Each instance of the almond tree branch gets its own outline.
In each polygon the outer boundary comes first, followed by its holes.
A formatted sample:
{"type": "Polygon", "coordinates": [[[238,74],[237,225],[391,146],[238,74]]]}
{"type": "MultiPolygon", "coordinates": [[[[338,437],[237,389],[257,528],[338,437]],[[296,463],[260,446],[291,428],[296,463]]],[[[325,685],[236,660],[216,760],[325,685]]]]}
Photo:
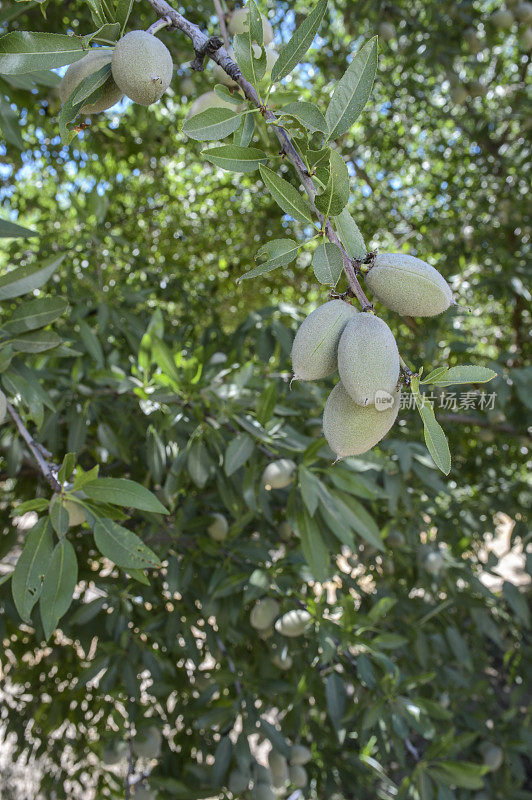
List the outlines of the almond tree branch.
{"type": "Polygon", "coordinates": [[[350,288],[362,306],[364,311],[374,308],[366,296],[358,280],[351,258],[343,246],[329,219],[325,221],[324,217],[315,207],[314,200],[317,193],[316,187],[302,159],[294,146],[288,133],[276,124],[277,118],[271,109],[263,106],[255,89],[243,76],[236,62],[231,59],[225,48],[221,47],[212,52],[208,50],[209,37],[196,25],[192,23],[177,11],[165,0],[147,0],[158,15],[168,20],[172,28],[180,30],[190,39],[196,53],[206,54],[218,64],[241,88],[246,98],[258,108],[268,122],[273,123],[273,129],[281,145],[282,150],[294,167],[309,199],[312,207],[329,241],[337,245],[341,250],[344,269],[350,288]]]}
{"type": "Polygon", "coordinates": [[[60,492],[62,487],[57,478],[59,468],[46,460],[41,447],[33,438],[25,426],[20,416],[11,403],[7,402],[6,407],[7,412],[13,420],[20,435],[28,447],[41,473],[51,487],[56,492],[60,492]]]}

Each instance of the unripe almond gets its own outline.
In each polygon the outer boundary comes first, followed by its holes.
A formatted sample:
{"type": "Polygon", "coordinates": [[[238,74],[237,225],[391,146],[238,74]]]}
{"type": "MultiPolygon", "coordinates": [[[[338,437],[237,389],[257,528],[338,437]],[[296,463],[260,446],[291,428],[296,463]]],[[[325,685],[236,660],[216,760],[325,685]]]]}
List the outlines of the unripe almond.
{"type": "Polygon", "coordinates": [[[311,752],[308,748],[303,745],[292,745],[290,752],[290,763],[294,765],[304,765],[311,761],[312,756],[311,752]]]}
{"type": "MultiPolygon", "coordinates": [[[[229,87],[238,87],[238,83],[231,78],[220,65],[214,63],[213,74],[217,82],[229,87]]],[[[234,62],[236,60],[234,52],[232,48],[228,49],[228,54],[234,62]]]]}
{"type": "Polygon", "coordinates": [[[216,512],[211,515],[212,523],[207,527],[207,531],[210,537],[216,541],[220,542],[225,540],[229,529],[229,525],[224,515],[216,512]]]}
{"type": "MultiPolygon", "coordinates": [[[[227,28],[230,35],[233,36],[238,34],[242,34],[249,31],[249,27],[248,16],[249,10],[247,7],[233,11],[229,18],[227,28]]],[[[263,41],[264,45],[267,45],[273,41],[273,29],[267,18],[261,14],[261,16],[263,27],[263,41]]]]}
{"type": "Polygon", "coordinates": [[[442,553],[438,551],[432,551],[427,553],[423,561],[423,565],[427,571],[431,574],[437,575],[444,569],[445,565],[445,559],[442,553]]]}
{"type": "MultiPolygon", "coordinates": [[[[58,89],[62,105],[69,98],[83,79],[96,72],[106,65],[112,63],[113,51],[107,48],[93,48],[81,59],[70,65],[60,83],[58,89]]],[[[85,104],[81,109],[80,113],[89,115],[101,112],[115,105],[123,97],[123,92],[117,85],[111,74],[103,86],[100,98],[93,103],[85,104]]]]}
{"type": "Polygon", "coordinates": [[[138,756],[151,759],[158,757],[160,753],[162,740],[162,735],[159,729],[155,726],[151,726],[143,729],[137,734],[133,740],[132,745],[134,751],[138,756]]]}
{"type": "Polygon", "coordinates": [[[289,778],[288,762],[283,755],[272,749],[269,754],[268,759],[268,763],[272,774],[273,786],[277,788],[283,787],[289,778]]]}
{"type": "Polygon", "coordinates": [[[158,101],[169,86],[172,78],[173,70],[173,64],[171,54],[164,44],[155,36],[143,30],[135,30],[129,32],[118,41],[113,51],[112,64],[112,74],[117,85],[130,99],[139,104],[146,106],[158,101]]]}
{"type": "Polygon", "coordinates": [[[149,788],[142,786],[136,785],[134,792],[134,800],[155,800],[156,796],[154,792],[152,792],[149,788]]]}
{"type": "Polygon", "coordinates": [[[250,613],[250,623],[253,628],[260,631],[268,629],[272,624],[279,612],[279,604],[272,598],[264,598],[257,601],[250,613]]]}
{"type": "Polygon", "coordinates": [[[532,27],[527,27],[520,37],[520,41],[522,45],[527,51],[532,50],[532,27]]]}
{"type": "Polygon", "coordinates": [[[512,27],[514,21],[514,17],[511,11],[507,9],[501,8],[491,14],[490,20],[495,27],[499,29],[507,29],[512,27]]]}
{"type": "Polygon", "coordinates": [[[393,40],[396,36],[396,31],[394,26],[391,22],[384,21],[379,25],[378,32],[378,37],[384,41],[388,41],[393,40]]]}
{"type": "Polygon", "coordinates": [[[301,609],[293,609],[279,618],[275,624],[275,628],[278,632],[287,637],[292,638],[298,637],[304,633],[308,627],[311,620],[311,616],[308,611],[301,609]]]}
{"type": "Polygon", "coordinates": [[[490,742],[484,742],[480,747],[484,762],[487,767],[489,767],[489,771],[497,771],[501,766],[504,759],[504,753],[501,747],[490,742]]]}
{"type": "Polygon", "coordinates": [[[276,489],[281,489],[287,487],[292,482],[297,465],[290,459],[280,459],[269,464],[265,469],[262,475],[262,483],[267,490],[276,489]]]}
{"type": "Polygon", "coordinates": [[[192,104],[187,115],[187,119],[197,115],[202,112],[210,108],[215,108],[215,107],[235,109],[235,106],[229,101],[227,101],[220,97],[213,90],[200,95],[192,104]]]}
{"type": "Polygon", "coordinates": [[[400,392],[390,397],[390,404],[386,407],[371,405],[363,407],[354,402],[345,390],[340,381],[329,396],[325,405],[323,417],[323,431],[329,445],[339,458],[362,454],[376,445],[388,432],[396,420],[399,408],[400,392]]]}
{"type": "Polygon", "coordinates": [[[272,664],[282,670],[287,670],[291,668],[293,664],[293,658],[288,652],[283,649],[282,651],[275,651],[272,653],[271,660],[272,664]]]}
{"type": "Polygon", "coordinates": [[[107,765],[114,765],[127,760],[128,746],[126,742],[122,740],[112,740],[105,745],[102,756],[102,762],[107,765]]]}
{"type": "Polygon", "coordinates": [[[433,316],[444,312],[453,301],[451,288],[439,272],[427,263],[415,257],[398,253],[384,253],[378,255],[366,276],[367,286],[377,299],[390,309],[400,314],[411,316],[433,316]]]}
{"type": "Polygon", "coordinates": [[[277,800],[277,796],[271,787],[271,786],[266,783],[258,783],[254,786],[251,794],[252,800],[277,800]]]}
{"type": "Polygon", "coordinates": [[[326,377],[337,369],[337,352],[339,340],[348,321],[358,313],[352,305],[341,300],[337,299],[328,302],[318,307],[303,321],[296,334],[292,349],[292,364],[295,379],[310,380],[315,380],[326,377]]]}
{"type": "Polygon", "coordinates": [[[356,315],[346,324],[338,345],[338,369],[341,381],[346,391],[355,402],[363,406],[375,403],[376,393],[383,392],[391,395],[395,393],[400,372],[399,352],[392,331],[382,319],[372,314],[362,313],[356,315]]]}
{"type": "Polygon", "coordinates": [[[228,787],[231,792],[232,793],[238,796],[242,793],[247,791],[249,784],[249,777],[243,773],[238,770],[233,770],[229,776],[228,783],[228,787]]]}
{"type": "Polygon", "coordinates": [[[532,21],[532,3],[528,2],[525,2],[518,4],[515,10],[515,16],[520,22],[527,23],[532,21]]]}
{"type": "Polygon", "coordinates": [[[289,772],[290,782],[297,788],[303,788],[307,785],[308,781],[308,776],[305,767],[295,764],[290,767],[289,772]]]}

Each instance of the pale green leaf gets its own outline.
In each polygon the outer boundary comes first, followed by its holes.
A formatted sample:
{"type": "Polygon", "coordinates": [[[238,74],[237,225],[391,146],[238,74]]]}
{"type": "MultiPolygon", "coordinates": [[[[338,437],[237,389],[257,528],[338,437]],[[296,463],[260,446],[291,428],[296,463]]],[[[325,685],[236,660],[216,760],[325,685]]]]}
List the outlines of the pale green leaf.
{"type": "Polygon", "coordinates": [[[327,242],[318,246],[314,253],[312,263],[315,275],[318,281],[323,284],[329,285],[334,287],[337,283],[341,275],[343,267],[343,257],[340,248],[334,243],[327,242]]]}
{"type": "Polygon", "coordinates": [[[77,583],[78,567],[76,555],[73,546],[66,538],[62,538],[55,547],[46,570],[40,600],[40,612],[46,641],[48,640],[55,629],[59,621],[71,605],[73,594],[77,583]]]}
{"type": "Polygon", "coordinates": [[[161,566],[160,560],[152,550],[144,544],[138,536],[129,530],[107,518],[98,518],[94,527],[94,541],[101,554],[123,569],[134,569],[157,568],[161,566]]]}
{"type": "Polygon", "coordinates": [[[329,129],[329,139],[335,139],[349,130],[363,109],[369,97],[374,81],[377,68],[377,37],[374,37],[360,49],[344,74],[337,84],[325,115],[329,129]]]}
{"type": "Polygon", "coordinates": [[[30,353],[40,353],[54,348],[60,345],[62,340],[55,332],[46,330],[38,330],[27,334],[23,334],[13,337],[10,342],[15,350],[19,352],[30,353]]]}
{"type": "Polygon", "coordinates": [[[324,132],[328,131],[327,123],[322,113],[316,106],[309,102],[301,101],[287,104],[277,111],[279,119],[286,116],[295,118],[308,130],[312,133],[317,131],[324,132]]]}
{"type": "Polygon", "coordinates": [[[256,259],[264,256],[268,259],[238,278],[238,282],[242,280],[252,278],[271,271],[280,266],[285,266],[289,264],[296,258],[300,246],[294,241],[290,239],[277,239],[269,242],[262,246],[257,252],[256,259]]]}
{"type": "Polygon", "coordinates": [[[315,200],[315,204],[318,209],[326,218],[337,215],[345,208],[349,199],[350,188],[349,177],[346,163],[340,154],[333,150],[330,151],[330,171],[328,183],[323,193],[316,196],[315,200]]]}
{"type": "Polygon", "coordinates": [[[243,434],[238,436],[230,442],[225,452],[224,461],[224,469],[227,476],[229,476],[238,470],[251,456],[255,448],[254,440],[248,434],[243,434]]]}
{"type": "Polygon", "coordinates": [[[47,518],[41,518],[27,535],[25,543],[16,565],[12,580],[12,589],[13,599],[18,612],[23,620],[30,622],[31,611],[39,599],[42,589],[42,580],[52,553],[53,545],[51,526],[47,518]]]}
{"type": "Polygon", "coordinates": [[[301,60],[304,55],[312,43],[316,35],[327,7],[327,0],[320,0],[303,22],[296,30],[289,41],[280,51],[279,57],[272,70],[272,82],[276,82],[287,76],[301,60]]]}
{"type": "Polygon", "coordinates": [[[259,168],[264,183],[274,199],[284,212],[295,219],[304,223],[313,223],[311,212],[308,205],[294,186],[271,170],[261,164],[259,168]]]}
{"type": "Polygon", "coordinates": [[[214,140],[223,139],[235,131],[240,125],[242,117],[242,113],[226,108],[216,108],[210,108],[186,120],[183,125],[183,132],[191,138],[197,140],[214,140]]]}
{"type": "Polygon", "coordinates": [[[40,288],[57,269],[64,259],[64,255],[54,256],[46,260],[39,265],[30,265],[19,267],[11,271],[6,273],[0,277],[0,301],[17,297],[31,292],[35,289],[40,288]]]}
{"type": "Polygon", "coordinates": [[[54,68],[69,64],[85,56],[80,37],[54,33],[15,31],[6,34],[0,38],[0,74],[22,74],[32,72],[37,70],[54,68]]]}
{"type": "Polygon", "coordinates": [[[108,503],[125,507],[140,509],[149,512],[165,514],[169,513],[156,497],[146,488],[140,484],[128,479],[120,478],[98,478],[84,484],[84,490],[88,497],[95,502],[108,503]]]}
{"type": "Polygon", "coordinates": [[[26,302],[18,307],[3,328],[10,334],[15,334],[33,330],[44,327],[52,322],[64,313],[68,306],[68,302],[61,298],[45,297],[26,302]]]}
{"type": "Polygon", "coordinates": [[[256,148],[252,148],[237,146],[233,144],[204,150],[202,154],[211,162],[217,166],[227,170],[238,172],[251,172],[257,169],[261,163],[265,163],[267,159],[266,153],[256,148]]]}
{"type": "Polygon", "coordinates": [[[0,219],[0,238],[27,238],[39,236],[39,233],[30,229],[24,227],[5,219],[0,219]]]}
{"type": "Polygon", "coordinates": [[[261,81],[266,72],[267,60],[264,48],[253,42],[252,36],[248,33],[233,36],[233,44],[236,60],[244,77],[255,86],[261,81]]]}
{"type": "Polygon", "coordinates": [[[309,514],[304,507],[297,512],[295,520],[295,529],[300,538],[303,555],[315,579],[321,581],[327,578],[329,570],[329,553],[326,545],[322,538],[318,524],[309,514]]]}
{"type": "MultiPolygon", "coordinates": [[[[450,368],[442,374],[436,377],[436,379],[432,378],[431,383],[437,386],[448,386],[457,384],[476,383],[481,383],[488,382],[497,377],[497,373],[489,368],[473,365],[465,365],[450,368]]],[[[423,383],[429,382],[427,377],[423,383]]]]}
{"type": "Polygon", "coordinates": [[[334,217],[334,223],[343,246],[350,257],[358,259],[366,257],[367,252],[366,245],[355,221],[348,210],[344,208],[339,215],[334,217]]]}

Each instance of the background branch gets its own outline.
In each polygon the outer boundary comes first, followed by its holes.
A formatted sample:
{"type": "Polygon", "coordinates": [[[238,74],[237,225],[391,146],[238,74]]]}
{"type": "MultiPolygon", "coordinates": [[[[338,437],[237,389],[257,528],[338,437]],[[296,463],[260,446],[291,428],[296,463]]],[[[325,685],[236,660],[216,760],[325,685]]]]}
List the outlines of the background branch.
{"type": "Polygon", "coordinates": [[[20,435],[28,447],[42,475],[55,492],[60,492],[62,487],[57,478],[57,474],[59,469],[56,465],[47,461],[41,447],[33,438],[25,426],[20,416],[11,403],[7,402],[6,407],[7,412],[13,420],[20,435]]]}
{"type": "Polygon", "coordinates": [[[225,20],[225,16],[221,4],[220,0],[213,0],[215,9],[218,17],[221,32],[224,43],[226,49],[229,50],[229,40],[225,20]]]}
{"type": "MultiPolygon", "coordinates": [[[[329,241],[337,245],[342,253],[343,265],[349,286],[364,310],[373,308],[357,279],[351,258],[343,246],[330,221],[326,221],[314,204],[317,189],[289,135],[284,129],[274,124],[273,129],[281,145],[282,150],[294,167],[309,199],[312,207],[329,241]]],[[[260,108],[265,120],[276,124],[277,118],[271,109],[263,106],[255,89],[243,76],[236,62],[231,59],[225,48],[221,47],[214,52],[207,53],[241,88],[245,96],[255,107],[260,108]]],[[[169,18],[174,29],[181,30],[191,41],[196,53],[206,52],[209,37],[196,25],[172,8],[166,0],[147,0],[159,16],[169,18]]]]}

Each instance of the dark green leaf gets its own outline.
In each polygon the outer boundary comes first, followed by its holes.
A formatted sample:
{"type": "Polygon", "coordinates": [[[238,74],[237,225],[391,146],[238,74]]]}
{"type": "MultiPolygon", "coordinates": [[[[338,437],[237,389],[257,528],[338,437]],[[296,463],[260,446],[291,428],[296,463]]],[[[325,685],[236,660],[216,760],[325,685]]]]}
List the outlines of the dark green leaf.
{"type": "Polygon", "coordinates": [[[39,599],[42,589],[42,578],[46,572],[53,548],[52,532],[50,523],[47,518],[41,518],[28,534],[22,551],[17,562],[12,579],[12,592],[15,605],[19,614],[25,622],[30,622],[31,612],[34,606],[39,599]]]}
{"type": "Polygon", "coordinates": [[[107,518],[99,518],[94,527],[94,538],[97,548],[104,556],[123,569],[133,569],[160,568],[161,564],[155,553],[141,541],[141,539],[129,530],[107,518]]]}
{"type": "Polygon", "coordinates": [[[329,140],[336,139],[349,130],[365,106],[371,92],[377,68],[377,37],[374,37],[360,49],[344,74],[337,84],[325,115],[329,129],[329,140]]]}
{"type": "Polygon", "coordinates": [[[149,512],[166,514],[170,513],[150,491],[140,484],[130,480],[121,478],[98,478],[84,484],[83,488],[88,497],[96,502],[106,503],[143,510],[149,512]]]}
{"type": "Polygon", "coordinates": [[[48,640],[55,629],[60,619],[66,612],[70,606],[77,581],[78,567],[76,555],[73,547],[67,539],[63,537],[55,547],[46,570],[40,600],[40,612],[46,641],[48,640]]]}
{"type": "Polygon", "coordinates": [[[285,46],[280,50],[279,57],[272,70],[272,82],[276,82],[287,76],[301,60],[304,55],[312,43],[316,35],[327,7],[327,0],[320,0],[314,8],[302,23],[296,30],[291,38],[285,46]]]}

